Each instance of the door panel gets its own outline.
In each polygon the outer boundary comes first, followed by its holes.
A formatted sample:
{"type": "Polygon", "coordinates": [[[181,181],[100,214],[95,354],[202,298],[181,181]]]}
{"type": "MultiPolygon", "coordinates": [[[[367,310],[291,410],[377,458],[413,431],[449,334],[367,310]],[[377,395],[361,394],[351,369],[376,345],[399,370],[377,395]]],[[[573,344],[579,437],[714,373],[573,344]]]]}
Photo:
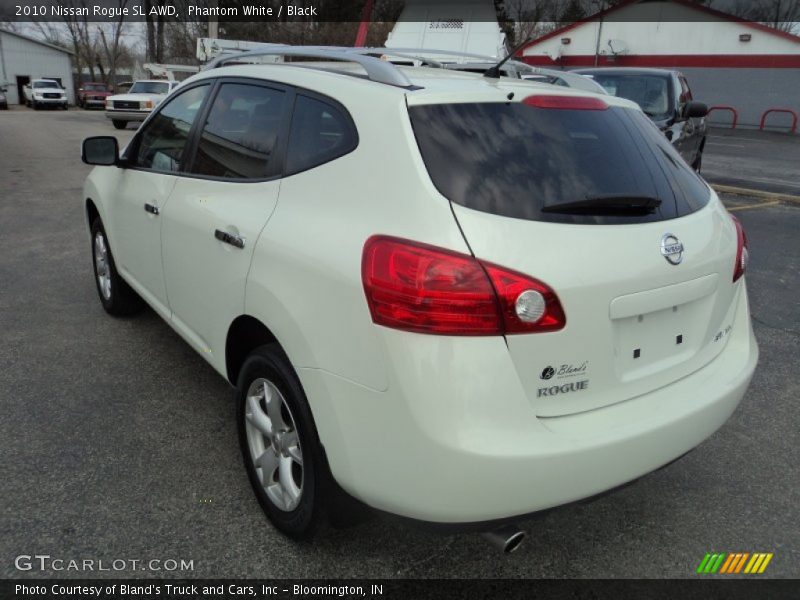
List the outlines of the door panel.
{"type": "Polygon", "coordinates": [[[169,315],[161,257],[161,222],[160,215],[146,209],[146,205],[152,206],[160,213],[164,208],[177,179],[175,175],[154,173],[126,168],[121,174],[118,195],[110,201],[112,205],[108,211],[108,231],[117,267],[122,274],[145,299],[149,301],[158,312],[165,316],[169,315]]]}
{"type": "Polygon", "coordinates": [[[224,360],[225,337],[231,320],[243,313],[245,284],[255,243],[277,202],[280,181],[256,183],[234,183],[182,178],[176,185],[167,209],[163,213],[163,233],[162,240],[164,267],[170,306],[177,329],[201,352],[210,353],[209,361],[224,360]],[[218,238],[217,231],[243,240],[242,248],[218,238]]]}
{"type": "Polygon", "coordinates": [[[219,86],[197,140],[197,146],[189,171],[196,176],[179,178],[167,208],[163,214],[162,251],[168,296],[175,328],[220,371],[224,372],[224,353],[227,330],[233,319],[243,313],[246,281],[255,244],[277,203],[281,179],[274,178],[280,165],[291,96],[286,90],[241,80],[223,81],[219,86]]]}
{"type": "MultiPolygon", "coordinates": [[[[683,155],[686,161],[690,164],[694,163],[702,138],[702,134],[703,118],[689,118],[684,125],[684,133],[686,137],[684,145],[683,155]]],[[[687,82],[683,76],[679,76],[679,84],[680,104],[682,108],[686,103],[693,100],[692,94],[687,82]]]]}

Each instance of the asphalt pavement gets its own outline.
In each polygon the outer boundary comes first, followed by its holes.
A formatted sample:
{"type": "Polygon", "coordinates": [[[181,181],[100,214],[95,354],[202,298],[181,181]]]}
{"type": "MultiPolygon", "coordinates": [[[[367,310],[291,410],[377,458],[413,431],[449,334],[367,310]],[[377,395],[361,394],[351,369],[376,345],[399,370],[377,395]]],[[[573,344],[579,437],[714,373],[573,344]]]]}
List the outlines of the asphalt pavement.
{"type": "MultiPolygon", "coordinates": [[[[800,206],[739,196],[724,197],[744,224],[752,246],[748,284],[761,359],[749,392],[729,422],[687,457],[595,501],[556,509],[521,523],[531,535],[516,554],[501,556],[475,534],[446,534],[412,528],[392,518],[379,517],[351,529],[331,531],[312,544],[296,544],[279,535],[264,518],[246,479],[238,449],[232,389],[151,310],[130,320],[107,317],[96,297],[80,187],[89,169],[80,162],[80,141],[88,135],[115,135],[124,143],[135,131],[115,131],[100,112],[38,112],[17,108],[0,114],[0,472],[0,577],[86,576],[75,571],[19,571],[13,563],[18,555],[45,554],[65,560],[192,560],[193,571],[148,572],[132,566],[94,576],[272,577],[432,577],[455,578],[524,577],[691,577],[706,552],[774,552],[764,577],[800,577],[800,472],[798,359],[800,355],[800,206]]],[[[705,165],[709,174],[742,170],[724,153],[721,138],[708,146],[705,165]]],[[[770,173],[770,142],[746,141],[748,159],[759,173],[770,173]]],[[[784,179],[797,183],[797,161],[784,179]]]]}
{"type": "Polygon", "coordinates": [[[709,129],[703,159],[702,174],[710,183],[748,188],[768,192],[791,194],[800,196],[800,135],[794,134],[746,129],[730,129],[715,127],[709,129]]]}

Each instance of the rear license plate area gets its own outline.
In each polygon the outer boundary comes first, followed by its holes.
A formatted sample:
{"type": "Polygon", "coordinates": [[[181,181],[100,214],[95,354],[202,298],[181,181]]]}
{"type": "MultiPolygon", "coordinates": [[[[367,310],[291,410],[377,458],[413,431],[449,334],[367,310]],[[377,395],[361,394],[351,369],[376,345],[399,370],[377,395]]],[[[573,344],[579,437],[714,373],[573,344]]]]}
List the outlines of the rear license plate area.
{"type": "Polygon", "coordinates": [[[652,375],[678,365],[692,358],[702,347],[707,336],[708,323],[713,307],[713,296],[706,297],[682,304],[677,304],[660,310],[613,320],[615,360],[618,378],[622,381],[629,381],[652,375]]]}

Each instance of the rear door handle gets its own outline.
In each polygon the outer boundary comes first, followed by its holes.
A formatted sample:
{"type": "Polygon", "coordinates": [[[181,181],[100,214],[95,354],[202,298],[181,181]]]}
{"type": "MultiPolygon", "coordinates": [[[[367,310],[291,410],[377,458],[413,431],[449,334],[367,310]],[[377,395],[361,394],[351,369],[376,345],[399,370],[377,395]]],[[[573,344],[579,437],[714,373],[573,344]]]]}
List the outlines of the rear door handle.
{"type": "Polygon", "coordinates": [[[156,205],[149,203],[145,203],[144,205],[144,209],[145,211],[154,215],[159,215],[159,209],[156,205]]]}
{"type": "Polygon", "coordinates": [[[216,229],[214,234],[216,239],[223,242],[231,245],[240,249],[244,248],[245,244],[245,239],[237,235],[226,232],[219,229],[216,229]]]}

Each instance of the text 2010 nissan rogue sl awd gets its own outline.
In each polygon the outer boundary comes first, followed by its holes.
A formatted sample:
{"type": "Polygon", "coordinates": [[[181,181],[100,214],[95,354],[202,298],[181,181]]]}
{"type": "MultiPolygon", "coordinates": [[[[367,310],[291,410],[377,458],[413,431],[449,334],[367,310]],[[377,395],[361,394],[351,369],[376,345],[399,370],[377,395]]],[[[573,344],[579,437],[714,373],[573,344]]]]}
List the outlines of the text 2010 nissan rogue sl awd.
{"type": "Polygon", "coordinates": [[[350,61],[219,66],[194,75],[154,111],[119,157],[114,137],[88,138],[82,159],[97,166],[87,178],[83,194],[100,301],[111,315],[129,315],[147,303],[237,389],[239,430],[246,469],[263,509],[280,531],[307,538],[324,519],[335,498],[352,496],[371,507],[428,522],[472,524],[508,519],[597,494],[646,474],[692,449],[725,423],[744,395],[758,359],[745,285],[748,245],[741,226],[636,105],[628,100],[542,84],[435,69],[404,67],[345,51],[317,50],[308,54],[350,61]]]}

